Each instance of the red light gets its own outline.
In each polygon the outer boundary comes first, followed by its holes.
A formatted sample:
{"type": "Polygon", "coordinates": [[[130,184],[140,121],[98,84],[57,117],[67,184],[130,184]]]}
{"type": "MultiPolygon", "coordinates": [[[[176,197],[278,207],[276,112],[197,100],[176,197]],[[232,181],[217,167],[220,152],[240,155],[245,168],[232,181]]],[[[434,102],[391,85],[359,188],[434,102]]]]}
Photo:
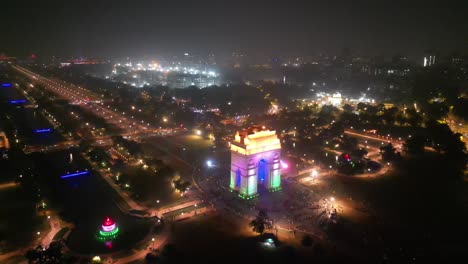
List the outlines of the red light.
{"type": "Polygon", "coordinates": [[[107,217],[103,224],[105,226],[110,226],[114,224],[114,221],[108,217],[107,217]]]}
{"type": "Polygon", "coordinates": [[[110,241],[106,241],[105,244],[108,249],[112,249],[112,242],[110,241]]]}

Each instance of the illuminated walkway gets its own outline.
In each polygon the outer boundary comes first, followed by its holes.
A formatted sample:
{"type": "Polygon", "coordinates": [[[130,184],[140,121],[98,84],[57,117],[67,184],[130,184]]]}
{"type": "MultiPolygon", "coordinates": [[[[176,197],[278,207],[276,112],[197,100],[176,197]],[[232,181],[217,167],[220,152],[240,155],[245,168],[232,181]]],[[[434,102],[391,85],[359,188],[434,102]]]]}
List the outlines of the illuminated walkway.
{"type": "Polygon", "coordinates": [[[11,187],[15,187],[18,185],[14,182],[8,182],[10,183],[6,183],[0,184],[0,190],[4,189],[13,188],[11,187]]]}

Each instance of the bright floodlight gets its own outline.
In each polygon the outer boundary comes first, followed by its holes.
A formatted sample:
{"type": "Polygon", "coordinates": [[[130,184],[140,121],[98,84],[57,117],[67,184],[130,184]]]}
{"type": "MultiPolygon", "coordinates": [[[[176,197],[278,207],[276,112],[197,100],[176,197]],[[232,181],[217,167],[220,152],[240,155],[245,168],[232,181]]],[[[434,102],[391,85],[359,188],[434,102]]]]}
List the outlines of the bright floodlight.
{"type": "Polygon", "coordinates": [[[314,178],[318,176],[318,174],[317,170],[313,169],[311,174],[312,178],[313,176],[314,178]]]}
{"type": "Polygon", "coordinates": [[[282,161],[280,161],[281,166],[283,169],[287,169],[289,167],[288,164],[282,161]]]}
{"type": "Polygon", "coordinates": [[[207,160],[206,162],[207,166],[211,168],[212,166],[213,168],[213,164],[211,160],[207,160]]]}
{"type": "Polygon", "coordinates": [[[196,134],[200,136],[201,134],[201,130],[196,130],[196,134]]]}

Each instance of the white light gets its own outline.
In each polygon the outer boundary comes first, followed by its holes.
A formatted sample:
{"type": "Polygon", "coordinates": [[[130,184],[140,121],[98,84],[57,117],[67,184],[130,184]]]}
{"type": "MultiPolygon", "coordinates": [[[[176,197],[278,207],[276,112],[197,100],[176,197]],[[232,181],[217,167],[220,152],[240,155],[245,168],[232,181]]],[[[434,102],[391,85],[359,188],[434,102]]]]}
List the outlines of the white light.
{"type": "Polygon", "coordinates": [[[209,161],[206,161],[207,166],[211,168],[213,165],[212,161],[211,160],[207,160],[209,161]]]}
{"type": "Polygon", "coordinates": [[[314,178],[318,176],[318,174],[317,170],[313,169],[311,174],[312,178],[313,176],[314,178]]]}
{"type": "Polygon", "coordinates": [[[109,226],[106,226],[102,225],[102,230],[106,232],[108,232],[113,231],[116,227],[115,223],[109,226]]]}

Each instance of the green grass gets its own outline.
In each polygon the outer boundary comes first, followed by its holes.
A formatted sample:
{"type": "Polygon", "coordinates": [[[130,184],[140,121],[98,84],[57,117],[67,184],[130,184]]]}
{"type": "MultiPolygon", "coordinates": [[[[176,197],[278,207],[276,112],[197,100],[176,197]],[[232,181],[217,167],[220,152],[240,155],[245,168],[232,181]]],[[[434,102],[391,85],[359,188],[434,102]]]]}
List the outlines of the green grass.
{"type": "Polygon", "coordinates": [[[189,135],[182,137],[178,138],[178,140],[188,148],[195,150],[205,150],[212,146],[213,146],[213,141],[194,135],[189,135]]]}

